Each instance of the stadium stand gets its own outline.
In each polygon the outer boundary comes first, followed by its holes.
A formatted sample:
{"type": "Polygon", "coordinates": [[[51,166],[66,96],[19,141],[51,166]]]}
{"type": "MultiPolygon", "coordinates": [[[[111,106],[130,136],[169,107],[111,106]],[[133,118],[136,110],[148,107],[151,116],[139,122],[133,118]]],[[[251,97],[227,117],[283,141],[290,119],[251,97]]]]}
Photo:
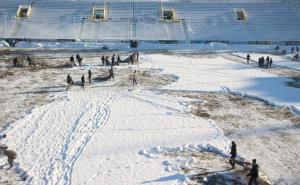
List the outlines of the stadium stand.
{"type": "Polygon", "coordinates": [[[110,41],[127,41],[131,40],[158,41],[202,42],[209,41],[234,42],[243,42],[268,41],[273,42],[296,41],[300,41],[300,5],[299,1],[292,2],[268,1],[246,2],[247,3],[216,1],[174,1],[170,2],[144,1],[111,1],[87,0],[76,1],[42,0],[33,1],[23,0],[12,0],[8,1],[0,0],[0,38],[5,39],[9,38],[14,39],[32,39],[51,40],[60,39],[81,40],[110,41]],[[102,8],[106,8],[107,18],[102,20],[96,20],[93,16],[93,7],[102,8]],[[20,6],[31,6],[31,14],[27,17],[18,16],[17,13],[20,6]],[[173,10],[177,20],[164,21],[163,10],[173,10]]]}

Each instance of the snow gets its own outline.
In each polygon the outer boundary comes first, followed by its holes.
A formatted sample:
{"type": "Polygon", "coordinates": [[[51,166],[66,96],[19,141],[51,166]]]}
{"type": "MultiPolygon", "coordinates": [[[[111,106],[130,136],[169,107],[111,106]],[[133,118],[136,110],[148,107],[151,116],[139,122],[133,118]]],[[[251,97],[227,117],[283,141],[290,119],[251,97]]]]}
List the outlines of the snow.
{"type": "MultiPolygon", "coordinates": [[[[182,52],[194,52],[198,50],[201,51],[209,51],[213,52],[217,51],[221,52],[238,51],[259,51],[264,52],[272,51],[277,45],[257,45],[253,44],[253,45],[249,44],[245,45],[246,44],[227,44],[215,42],[205,43],[201,44],[179,43],[170,43],[166,44],[162,43],[140,42],[138,46],[138,50],[148,50],[152,51],[155,50],[159,51],[164,50],[168,50],[182,52]]],[[[63,48],[64,49],[101,49],[105,46],[111,50],[120,50],[124,51],[132,50],[136,50],[129,47],[129,43],[110,43],[80,42],[31,42],[21,41],[16,43],[16,48],[24,48],[22,49],[31,48],[57,49],[63,48]]]]}
{"type": "Polygon", "coordinates": [[[28,42],[20,41],[19,43],[18,41],[15,47],[18,48],[25,48],[30,49],[34,48],[53,49],[102,49],[104,46],[113,49],[126,50],[130,47],[129,46],[128,44],[116,43],[103,43],[75,42],[28,42]]]}
{"type": "Polygon", "coordinates": [[[6,41],[2,40],[0,42],[0,48],[6,48],[10,47],[8,43],[6,41]]]}
{"type": "MultiPolygon", "coordinates": [[[[295,53],[289,53],[286,55],[276,55],[272,53],[268,54],[256,53],[249,53],[251,57],[252,60],[257,61],[259,60],[257,59],[263,56],[264,56],[265,59],[267,55],[268,56],[273,59],[273,64],[276,65],[284,67],[286,67],[294,69],[300,70],[300,61],[292,61],[293,56],[297,54],[297,52],[293,52],[295,53]]],[[[238,53],[234,53],[232,54],[239,56],[244,57],[248,54],[246,53],[236,52],[238,53]]]]}
{"type": "Polygon", "coordinates": [[[241,64],[231,61],[220,56],[217,56],[209,58],[192,58],[181,56],[176,57],[165,55],[149,55],[144,59],[152,62],[142,64],[146,67],[153,67],[154,63],[156,67],[164,69],[164,73],[172,74],[176,74],[179,78],[178,82],[171,84],[163,88],[166,90],[191,91],[222,91],[237,92],[246,95],[260,98],[277,105],[295,107],[300,111],[300,98],[299,96],[300,90],[286,86],[285,82],[291,81],[289,78],[283,77],[279,77],[256,69],[251,66],[241,64]]]}
{"type": "MultiPolygon", "coordinates": [[[[153,164],[149,164],[148,160],[138,156],[140,149],[157,145],[172,146],[182,145],[188,143],[214,143],[222,148],[226,147],[226,140],[212,122],[189,116],[186,112],[186,107],[181,105],[178,100],[165,96],[161,96],[146,92],[141,93],[137,92],[112,92],[108,90],[96,90],[88,92],[79,92],[67,94],[66,100],[59,102],[54,102],[36,110],[27,117],[17,122],[10,132],[18,139],[7,143],[21,153],[18,159],[27,170],[32,178],[26,182],[30,184],[51,183],[71,184],[71,179],[74,184],[89,184],[100,181],[106,184],[139,184],[142,180],[158,178],[162,175],[167,175],[160,166],[160,162],[153,164]],[[199,134],[199,128],[206,134],[199,134]],[[126,119],[122,119],[122,115],[126,115],[126,119]],[[82,177],[93,177],[88,179],[82,177]],[[117,101],[118,104],[112,103],[117,101]],[[118,178],[111,177],[118,176],[118,178]]],[[[173,179],[169,184],[178,179],[173,179]]]]}
{"type": "MultiPolygon", "coordinates": [[[[175,164],[167,161],[162,154],[167,151],[198,151],[204,148],[213,150],[223,155],[228,154],[230,142],[214,120],[199,117],[190,113],[190,104],[196,100],[172,95],[166,92],[233,92],[261,99],[279,106],[290,106],[300,111],[300,89],[287,86],[285,82],[290,80],[286,77],[280,77],[241,63],[228,59],[227,53],[215,54],[205,54],[199,56],[171,53],[173,54],[141,54],[141,63],[133,67],[140,71],[152,69],[161,70],[160,74],[173,74],[177,76],[177,81],[160,88],[146,88],[141,85],[120,87],[115,85],[119,80],[93,84],[84,91],[75,86],[69,91],[58,92],[57,99],[51,103],[36,108],[23,118],[16,121],[6,128],[5,132],[9,137],[3,139],[11,149],[18,151],[18,159],[16,160],[29,176],[25,184],[96,184],[100,182],[105,185],[144,184],[185,184],[189,181],[185,175],[179,172],[181,167],[189,167],[193,161],[179,161],[175,164]]],[[[80,68],[65,69],[65,72],[82,73],[82,70],[90,69],[94,70],[103,68],[95,65],[97,59],[85,59],[86,65],[80,68]]],[[[120,70],[134,69],[130,66],[115,67],[120,70]]],[[[274,176],[281,173],[279,168],[274,168],[274,176]]],[[[209,48],[214,48],[218,44],[204,45],[209,48]]],[[[272,46],[267,46],[265,50],[270,50],[272,46]]],[[[272,158],[264,160],[271,162],[272,158]]],[[[180,47],[174,45],[174,49],[180,47]]],[[[145,48],[150,48],[148,44],[145,48]]],[[[247,49],[251,50],[251,46],[247,49]]]]}
{"type": "MultiPolygon", "coordinates": [[[[179,104],[178,100],[169,97],[156,95],[146,92],[146,94],[136,93],[126,94],[119,99],[118,103],[112,106],[110,119],[107,124],[102,133],[98,133],[94,140],[91,141],[88,148],[83,153],[75,166],[75,170],[73,176],[75,184],[90,184],[101,181],[105,184],[141,184],[152,179],[159,179],[170,174],[161,167],[162,160],[152,161],[139,155],[140,149],[156,146],[176,146],[188,143],[214,143],[223,148],[227,145],[223,137],[217,130],[213,129],[214,124],[204,120],[192,117],[185,114],[185,107],[179,104]],[[81,174],[94,177],[92,179],[87,179],[79,178],[81,174]],[[126,119],[122,119],[119,115],[112,113],[117,112],[123,115],[126,115],[126,119]],[[203,130],[203,134],[198,133],[200,128],[203,130]]],[[[156,183],[172,184],[180,179],[174,178],[163,181],[159,181],[156,183]]],[[[155,147],[158,151],[160,147],[155,147]]]]}

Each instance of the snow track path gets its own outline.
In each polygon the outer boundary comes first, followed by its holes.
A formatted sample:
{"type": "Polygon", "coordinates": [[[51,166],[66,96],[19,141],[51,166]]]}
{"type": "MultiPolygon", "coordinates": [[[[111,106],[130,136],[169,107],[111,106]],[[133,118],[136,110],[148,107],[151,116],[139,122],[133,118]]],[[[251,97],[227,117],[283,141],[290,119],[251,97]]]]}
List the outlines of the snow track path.
{"type": "Polygon", "coordinates": [[[111,115],[106,126],[103,131],[96,133],[75,164],[72,179],[72,184],[85,185],[138,185],[142,184],[157,185],[182,185],[183,175],[178,175],[174,172],[167,171],[163,164],[166,159],[162,158],[154,160],[141,155],[141,151],[158,146],[167,146],[176,147],[190,144],[195,146],[201,143],[205,144],[210,143],[222,149],[226,149],[228,142],[224,136],[222,131],[216,129],[214,122],[193,116],[189,112],[189,102],[194,100],[135,88],[136,89],[124,92],[117,102],[111,106],[111,115]]]}
{"type": "Polygon", "coordinates": [[[34,110],[32,114],[28,115],[25,119],[20,120],[11,131],[17,139],[8,145],[15,146],[20,155],[18,159],[28,171],[29,175],[34,173],[34,177],[30,177],[27,181],[27,184],[71,184],[72,180],[71,177],[74,164],[91,139],[95,132],[99,132],[106,124],[110,114],[110,105],[117,100],[119,95],[115,93],[103,92],[99,93],[79,92],[71,92],[65,100],[60,102],[55,102],[34,110]]]}

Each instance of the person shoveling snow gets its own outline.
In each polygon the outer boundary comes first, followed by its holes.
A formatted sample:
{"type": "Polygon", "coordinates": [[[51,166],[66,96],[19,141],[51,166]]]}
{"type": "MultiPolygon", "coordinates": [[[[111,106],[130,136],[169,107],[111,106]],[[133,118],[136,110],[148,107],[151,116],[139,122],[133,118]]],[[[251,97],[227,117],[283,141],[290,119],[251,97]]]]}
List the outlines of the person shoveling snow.
{"type": "Polygon", "coordinates": [[[66,91],[67,90],[69,90],[73,84],[74,83],[69,73],[67,76],[67,85],[68,83],[66,91]]]}
{"type": "Polygon", "coordinates": [[[237,153],[236,145],[234,141],[232,141],[231,152],[230,151],[231,156],[229,160],[229,162],[234,170],[235,166],[235,160],[237,153]]]}
{"type": "Polygon", "coordinates": [[[257,180],[259,172],[258,173],[259,167],[256,163],[256,159],[253,159],[252,162],[252,167],[249,174],[246,176],[250,176],[250,178],[248,184],[248,185],[252,185],[254,183],[256,185],[258,185],[257,180]]]}
{"type": "MultiPolygon", "coordinates": [[[[0,143],[0,156],[3,155],[5,155],[6,156],[8,160],[8,164],[10,165],[9,168],[10,170],[13,166],[13,163],[16,158],[17,155],[15,151],[11,150],[8,150],[8,146],[4,144],[0,143]]],[[[0,139],[6,138],[6,134],[0,134],[0,139]]]]}
{"type": "Polygon", "coordinates": [[[9,165],[10,165],[9,168],[10,170],[13,166],[14,160],[15,160],[17,155],[15,151],[11,150],[4,149],[0,149],[1,150],[3,150],[3,154],[7,157],[9,165]]]}

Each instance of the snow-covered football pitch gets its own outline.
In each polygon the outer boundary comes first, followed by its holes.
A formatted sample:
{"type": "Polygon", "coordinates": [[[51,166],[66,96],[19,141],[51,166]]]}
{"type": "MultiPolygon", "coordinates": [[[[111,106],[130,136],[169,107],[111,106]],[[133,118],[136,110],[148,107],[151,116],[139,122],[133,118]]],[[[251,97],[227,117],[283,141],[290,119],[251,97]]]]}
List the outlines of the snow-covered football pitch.
{"type": "MultiPolygon", "coordinates": [[[[248,171],[240,166],[232,170],[228,162],[231,140],[237,142],[238,158],[247,161],[257,159],[263,179],[272,184],[300,184],[300,105],[299,62],[291,62],[288,56],[281,56],[264,53],[250,53],[253,60],[246,64],[245,53],[140,53],[140,63],[133,65],[124,64],[114,67],[115,79],[102,81],[103,77],[108,76],[109,66],[101,66],[101,53],[83,53],[83,66],[70,68],[66,67],[71,53],[57,52],[53,58],[50,53],[32,55],[35,66],[12,68],[12,55],[3,55],[0,62],[0,99],[1,111],[0,115],[1,129],[8,137],[0,141],[18,153],[14,169],[7,170],[6,158],[0,158],[0,184],[42,184],[135,185],[139,184],[154,185],[159,184],[168,185],[209,184],[246,184],[248,171]],[[274,66],[270,69],[257,68],[257,57],[270,55],[274,59],[274,66]],[[87,79],[88,69],[92,71],[92,85],[87,83],[83,91],[78,84],[83,73],[87,79]],[[66,77],[69,73],[76,84],[66,92],[66,77]],[[132,73],[137,70],[137,85],[132,85],[132,73]]],[[[122,59],[127,57],[129,53],[120,53],[122,59]]],[[[111,57],[112,53],[102,53],[111,57]]]]}

